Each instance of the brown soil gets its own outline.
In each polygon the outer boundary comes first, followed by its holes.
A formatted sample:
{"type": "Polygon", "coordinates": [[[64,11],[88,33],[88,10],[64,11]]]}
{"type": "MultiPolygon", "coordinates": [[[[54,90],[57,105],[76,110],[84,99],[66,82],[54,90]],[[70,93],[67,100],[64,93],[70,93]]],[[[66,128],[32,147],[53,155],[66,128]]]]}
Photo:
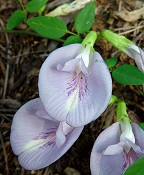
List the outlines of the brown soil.
{"type": "MultiPolygon", "coordinates": [[[[38,89],[37,85],[39,70],[43,62],[49,53],[50,52],[58,47],[62,46],[62,43],[55,41],[26,34],[12,33],[2,32],[5,28],[8,18],[16,9],[21,9],[17,1],[5,0],[0,0],[0,175],[80,175],[90,175],[89,159],[92,147],[96,138],[101,131],[115,121],[115,106],[108,108],[102,116],[97,120],[87,125],[77,141],[66,154],[57,161],[48,167],[37,171],[28,171],[23,169],[19,164],[17,158],[12,152],[9,139],[11,124],[14,115],[21,105],[22,105],[31,99],[38,97],[38,89]]],[[[104,29],[111,29],[126,36],[142,48],[144,48],[144,32],[142,26],[144,26],[144,21],[142,15],[135,21],[126,21],[122,19],[118,13],[122,14],[124,9],[131,11],[141,8],[144,2],[139,0],[96,0],[97,9],[97,13],[93,27],[93,30],[100,31],[104,29]]],[[[127,102],[129,115],[132,120],[138,123],[144,120],[143,111],[144,113],[144,100],[141,86],[124,86],[113,81],[113,93],[127,102]]],[[[95,45],[95,50],[99,51],[100,53],[105,59],[116,55],[119,59],[118,64],[129,63],[134,65],[134,61],[115,49],[104,40],[98,40],[95,45]]],[[[64,0],[49,0],[47,7],[47,10],[53,9],[60,3],[64,3],[64,0]]],[[[74,15],[70,15],[63,19],[69,21],[68,28],[73,31],[73,25],[74,15]]],[[[28,30],[26,25],[22,24],[16,30],[28,30]]],[[[22,0],[25,4],[27,0],[22,0]]]]}

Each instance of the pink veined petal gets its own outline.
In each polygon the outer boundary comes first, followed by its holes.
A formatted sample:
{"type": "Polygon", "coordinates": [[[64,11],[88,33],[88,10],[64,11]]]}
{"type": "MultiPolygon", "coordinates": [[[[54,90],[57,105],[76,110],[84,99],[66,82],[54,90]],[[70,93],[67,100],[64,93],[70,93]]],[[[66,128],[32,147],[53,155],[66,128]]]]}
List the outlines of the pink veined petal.
{"type": "Polygon", "coordinates": [[[68,111],[66,108],[67,94],[65,91],[67,87],[67,83],[73,78],[74,74],[75,73],[69,72],[68,72],[57,70],[64,68],[58,64],[65,65],[69,60],[73,60],[77,55],[81,46],[80,44],[72,44],[74,45],[64,47],[57,49],[48,56],[48,57],[43,64],[40,71],[38,84],[39,88],[39,94],[44,106],[46,110],[51,116],[57,120],[62,121],[66,120],[66,116],[68,115],[68,111]]]}
{"type": "MultiPolygon", "coordinates": [[[[83,128],[83,127],[78,128],[74,128],[66,137],[66,138],[63,143],[60,147],[57,147],[56,142],[56,133],[59,126],[59,122],[52,121],[50,120],[50,116],[42,118],[36,115],[37,111],[42,111],[42,105],[40,99],[34,99],[36,100],[32,100],[24,105],[19,109],[15,115],[13,120],[10,138],[12,149],[16,155],[17,153],[20,164],[26,169],[30,170],[34,169],[35,170],[43,168],[49,165],[54,162],[58,159],[69,149],[79,136],[83,128]],[[44,118],[49,118],[49,120],[48,120],[44,118]]],[[[42,113],[46,114],[45,112],[42,113]]]]}
{"type": "Polygon", "coordinates": [[[124,159],[123,166],[123,172],[131,165],[137,160],[139,159],[139,157],[135,151],[134,151],[132,147],[129,151],[130,152],[126,152],[124,149],[123,154],[124,159]]]}
{"type": "Polygon", "coordinates": [[[109,100],[111,96],[112,86],[111,77],[108,69],[101,57],[96,51],[94,54],[92,59],[96,60],[93,65],[88,76],[84,74],[85,71],[78,74],[72,72],[74,71],[67,72],[70,65],[68,63],[71,59],[72,63],[76,57],[81,46],[80,44],[73,44],[56,50],[52,53],[50,55],[46,60],[43,65],[40,72],[39,81],[39,93],[42,101],[46,110],[50,115],[52,117],[57,120],[62,121],[66,120],[68,124],[74,127],[78,127],[86,124],[99,117],[106,108],[108,104],[109,100]],[[61,66],[57,69],[58,64],[64,65],[68,67],[61,67],[61,66]]]}
{"type": "MultiPolygon", "coordinates": [[[[47,120],[43,118],[37,117],[36,112],[38,111],[36,110],[44,109],[42,106],[40,99],[34,99],[36,100],[31,100],[31,101],[23,105],[16,113],[13,120],[11,128],[11,132],[10,139],[12,148],[15,154],[18,155],[25,150],[25,145],[29,143],[33,140],[39,136],[39,134],[46,133],[52,128],[53,129],[58,127],[59,123],[54,122],[50,120],[47,120]]],[[[51,117],[49,116],[48,116],[49,118],[51,117]]]]}
{"type": "MultiPolygon", "coordinates": [[[[144,152],[141,148],[140,146],[135,143],[135,144],[128,140],[127,142],[130,147],[130,150],[134,151],[132,152],[136,154],[135,155],[139,158],[142,156],[144,156],[144,152]]],[[[136,125],[138,126],[137,123],[136,125]]],[[[132,125],[133,125],[133,124],[132,123],[132,125]]]]}
{"type": "Polygon", "coordinates": [[[86,90],[86,94],[85,92],[83,93],[84,90],[82,88],[81,92],[81,96],[84,98],[78,102],[77,109],[71,111],[71,115],[68,115],[67,118],[67,123],[68,123],[73,126],[75,124],[80,121],[82,123],[86,122],[86,124],[98,118],[104,111],[108,105],[108,103],[110,99],[112,91],[112,85],[111,76],[108,69],[99,53],[97,52],[95,52],[93,56],[94,58],[90,70],[89,76],[87,77],[82,77],[85,82],[82,82],[82,84],[84,83],[86,87],[85,90],[86,90]],[[80,116],[78,116],[76,115],[80,114],[80,116]]]}
{"type": "MultiPolygon", "coordinates": [[[[125,172],[127,168],[131,165],[142,156],[144,156],[144,152],[143,151],[140,147],[140,146],[135,143],[135,144],[129,140],[128,139],[125,143],[126,145],[124,146],[123,155],[124,159],[123,166],[123,173],[125,172]],[[125,146],[128,147],[130,148],[125,150],[125,146]]],[[[136,124],[134,123],[133,122],[132,127],[134,134],[135,134],[134,130],[135,131],[133,128],[135,127],[138,128],[140,127],[136,124]]]]}

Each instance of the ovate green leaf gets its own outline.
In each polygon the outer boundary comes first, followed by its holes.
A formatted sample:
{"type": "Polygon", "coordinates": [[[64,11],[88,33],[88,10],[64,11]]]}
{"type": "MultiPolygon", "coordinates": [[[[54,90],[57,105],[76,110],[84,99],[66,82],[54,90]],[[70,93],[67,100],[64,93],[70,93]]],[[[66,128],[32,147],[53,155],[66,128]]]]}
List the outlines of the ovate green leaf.
{"type": "Polygon", "coordinates": [[[64,36],[67,31],[67,27],[65,23],[61,20],[55,17],[43,16],[38,17],[32,18],[27,21],[27,23],[30,27],[32,29],[38,33],[40,35],[44,37],[45,37],[53,39],[57,39],[63,36],[64,36]]]}
{"type": "Polygon", "coordinates": [[[82,41],[82,39],[78,36],[71,36],[69,37],[65,40],[65,41],[63,45],[65,46],[71,44],[77,43],[81,43],[82,41]]]}
{"type": "Polygon", "coordinates": [[[124,174],[125,175],[144,175],[144,157],[141,157],[140,159],[135,162],[128,168],[124,174]]]}
{"type": "Polygon", "coordinates": [[[37,12],[49,1],[47,0],[32,0],[29,2],[28,3],[26,6],[26,10],[32,13],[37,12]]]}
{"type": "Polygon", "coordinates": [[[16,10],[10,17],[8,20],[8,22],[6,26],[6,29],[9,30],[10,30],[16,27],[25,19],[26,15],[22,10],[16,10]]]}
{"type": "Polygon", "coordinates": [[[118,60],[116,57],[111,57],[113,58],[106,59],[105,62],[109,68],[114,67],[116,64],[118,60]]]}
{"type": "Polygon", "coordinates": [[[94,22],[95,16],[95,8],[96,6],[94,2],[91,2],[89,3],[80,11],[76,17],[74,24],[74,27],[77,32],[81,34],[82,34],[90,30],[94,22]]]}
{"type": "Polygon", "coordinates": [[[127,64],[123,64],[125,65],[122,65],[118,67],[112,72],[112,76],[115,80],[116,81],[122,84],[127,85],[140,85],[144,84],[144,73],[142,72],[134,66],[127,64]]]}

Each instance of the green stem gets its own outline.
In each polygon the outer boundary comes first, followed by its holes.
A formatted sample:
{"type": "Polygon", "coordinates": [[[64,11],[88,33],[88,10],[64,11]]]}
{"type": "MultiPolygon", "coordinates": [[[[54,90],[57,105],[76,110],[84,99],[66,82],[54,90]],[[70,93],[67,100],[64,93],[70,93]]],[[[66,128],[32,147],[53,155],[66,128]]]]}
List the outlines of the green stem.
{"type": "Polygon", "coordinates": [[[22,0],[18,0],[18,1],[20,4],[23,10],[26,11],[26,10],[22,2],[22,0]]]}
{"type": "Polygon", "coordinates": [[[72,34],[70,35],[78,36],[78,35],[68,30],[67,29],[67,33],[72,34]]]}
{"type": "MultiPolygon", "coordinates": [[[[30,35],[38,37],[43,37],[38,34],[34,32],[22,30],[0,30],[0,33],[4,33],[17,34],[30,35]]],[[[60,39],[50,39],[53,40],[61,42],[64,42],[66,40],[60,39]]]]}

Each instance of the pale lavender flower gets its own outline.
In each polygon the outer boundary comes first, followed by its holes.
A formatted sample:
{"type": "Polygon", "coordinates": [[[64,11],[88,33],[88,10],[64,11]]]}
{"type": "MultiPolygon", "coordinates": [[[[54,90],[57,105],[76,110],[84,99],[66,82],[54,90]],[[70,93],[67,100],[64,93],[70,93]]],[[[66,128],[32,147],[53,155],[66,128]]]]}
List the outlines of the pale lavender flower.
{"type": "Polygon", "coordinates": [[[105,63],[99,53],[92,50],[92,49],[88,44],[85,48],[80,44],[73,44],[57,49],[50,54],[43,64],[40,71],[38,86],[39,84],[39,94],[43,104],[46,110],[50,116],[59,121],[64,121],[73,127],[77,127],[82,126],[96,119],[103,113],[107,106],[111,96],[112,88],[112,82],[110,73],[105,63]]]}
{"type": "Polygon", "coordinates": [[[129,47],[125,48],[125,53],[127,53],[127,55],[134,59],[137,66],[143,73],[144,71],[144,51],[139,47],[133,44],[129,45],[129,47]]]}
{"type": "Polygon", "coordinates": [[[138,159],[142,156],[144,156],[144,132],[136,123],[130,124],[127,119],[123,119],[123,122],[119,122],[115,123],[106,129],[100,134],[96,140],[92,150],[90,162],[91,171],[92,175],[123,175],[127,168],[138,159]]]}
{"type": "Polygon", "coordinates": [[[19,163],[26,169],[29,170],[35,170],[43,168],[51,164],[61,157],[72,145],[77,139],[82,131],[83,127],[76,128],[72,128],[72,127],[66,124],[66,122],[60,122],[56,121],[49,116],[44,109],[44,108],[39,98],[32,100],[27,103],[20,108],[15,115],[13,121],[12,125],[11,130],[10,140],[13,152],[18,156],[19,163]]]}

